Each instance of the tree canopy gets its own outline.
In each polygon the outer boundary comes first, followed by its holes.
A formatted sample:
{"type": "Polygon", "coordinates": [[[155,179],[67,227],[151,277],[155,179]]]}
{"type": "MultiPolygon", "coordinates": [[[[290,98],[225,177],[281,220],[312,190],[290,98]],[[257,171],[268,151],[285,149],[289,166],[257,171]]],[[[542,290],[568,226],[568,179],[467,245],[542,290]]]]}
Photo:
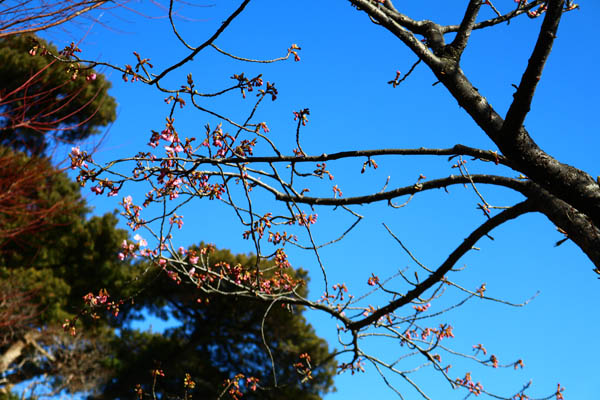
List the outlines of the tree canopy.
{"type": "MultiPolygon", "coordinates": [[[[164,395],[182,395],[184,375],[189,374],[195,383],[194,395],[203,398],[216,398],[224,389],[223,384],[235,370],[245,376],[259,379],[258,389],[254,392],[246,387],[244,398],[269,399],[287,398],[302,399],[318,399],[332,388],[336,365],[325,341],[318,337],[302,315],[302,308],[289,308],[279,304],[268,305],[256,300],[244,300],[212,295],[199,297],[196,286],[175,281],[166,282],[150,274],[141,285],[143,292],[135,299],[136,310],[147,310],[158,316],[169,320],[173,327],[162,333],[125,330],[110,344],[115,353],[113,379],[106,384],[99,395],[93,397],[100,399],[125,399],[130,397],[132,387],[140,383],[147,396],[151,393],[150,370],[159,369],[166,374],[158,379],[156,391],[164,395]],[[303,369],[294,364],[303,363],[302,354],[310,354],[312,366],[311,379],[304,379],[298,371],[303,369]],[[273,379],[273,369],[276,374],[277,388],[265,390],[273,379]],[[273,356],[274,366],[270,364],[273,356]]],[[[254,265],[255,257],[231,253],[226,250],[210,250],[211,265],[254,265]]],[[[299,270],[294,274],[300,278],[306,278],[305,272],[299,270]]],[[[204,243],[190,250],[207,249],[204,243]]],[[[262,265],[265,270],[272,266],[262,265]]]]}
{"type": "MultiPolygon", "coordinates": [[[[0,339],[0,370],[4,376],[1,383],[5,388],[47,375],[47,382],[53,390],[86,391],[101,399],[130,398],[137,383],[149,393],[153,369],[159,368],[168,372],[158,385],[162,393],[182,393],[185,374],[190,374],[195,382],[195,393],[213,398],[223,390],[223,382],[237,373],[268,381],[271,364],[261,337],[263,330],[269,338],[270,349],[276,362],[285,368],[278,369],[279,390],[265,393],[268,398],[287,397],[317,399],[331,388],[335,365],[327,347],[301,315],[301,310],[276,307],[266,316],[266,306],[259,302],[240,302],[235,299],[206,298],[199,302],[193,286],[186,283],[179,285],[164,278],[165,273],[144,262],[132,263],[118,260],[127,236],[124,230],[116,228],[118,218],[113,214],[88,218],[89,211],[78,186],[63,173],[55,171],[43,177],[43,183],[27,195],[41,206],[61,202],[68,205],[44,222],[44,229],[26,231],[5,242],[0,255],[0,315],[4,317],[3,335],[0,339]],[[119,299],[132,299],[134,304],[119,314],[112,309],[87,310],[82,299],[92,291],[100,290],[119,299]],[[144,317],[148,312],[177,321],[178,326],[162,334],[128,328],[129,322],[144,317]],[[310,353],[315,364],[312,379],[302,382],[294,365],[303,353],[310,353]],[[73,337],[60,327],[67,320],[76,320],[79,329],[73,337]],[[92,310],[98,317],[90,318],[92,310]]],[[[211,255],[213,263],[246,264],[253,262],[251,257],[220,250],[211,255]]],[[[53,170],[48,160],[42,159],[43,171],[53,170]]],[[[18,154],[19,165],[27,165],[29,158],[18,154]]],[[[305,272],[299,271],[298,275],[305,278],[305,272]]]]}
{"type": "Polygon", "coordinates": [[[91,11],[107,3],[107,0],[94,0],[90,1],[80,0],[53,1],[17,0],[6,0],[2,2],[4,6],[0,12],[0,38],[13,36],[17,34],[31,33],[46,30],[50,28],[64,24],[91,11]]]}
{"type": "MultiPolygon", "coordinates": [[[[2,311],[12,317],[13,323],[9,323],[3,331],[0,353],[4,385],[11,385],[48,374],[55,387],[73,390],[90,390],[97,382],[87,376],[92,370],[98,379],[102,379],[101,366],[98,362],[99,354],[103,354],[100,342],[107,329],[106,325],[87,324],[89,328],[84,336],[75,339],[63,332],[61,326],[65,319],[74,317],[82,307],[82,297],[89,292],[89,281],[96,281],[110,290],[122,286],[133,277],[133,270],[116,259],[118,247],[126,237],[126,232],[115,228],[118,219],[112,214],[87,219],[87,209],[77,184],[73,183],[66,175],[55,170],[48,160],[40,160],[44,167],[37,173],[52,172],[43,176],[42,183],[35,190],[25,194],[20,200],[30,199],[39,207],[60,203],[60,212],[47,215],[41,228],[27,230],[14,237],[4,241],[0,254],[0,277],[4,289],[2,311]]],[[[27,156],[18,155],[22,166],[30,162],[27,156]]],[[[12,219],[13,226],[21,221],[12,219]]]]}
{"type": "Polygon", "coordinates": [[[0,38],[0,144],[21,150],[33,154],[43,154],[50,143],[74,143],[101,132],[102,128],[114,121],[116,116],[116,102],[108,93],[110,86],[103,75],[96,72],[92,69],[80,70],[74,69],[75,65],[64,65],[48,58],[38,56],[47,49],[58,54],[57,48],[34,36],[16,35],[0,38]]]}

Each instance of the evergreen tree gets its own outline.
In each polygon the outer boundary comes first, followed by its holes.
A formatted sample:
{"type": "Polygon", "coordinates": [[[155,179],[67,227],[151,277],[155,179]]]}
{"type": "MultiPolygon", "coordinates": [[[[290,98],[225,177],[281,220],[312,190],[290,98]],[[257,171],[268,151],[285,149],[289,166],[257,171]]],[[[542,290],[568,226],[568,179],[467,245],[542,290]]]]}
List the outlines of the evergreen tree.
{"type": "Polygon", "coordinates": [[[116,101],[106,93],[110,87],[104,76],[90,69],[79,70],[75,63],[69,64],[59,63],[44,54],[46,49],[58,54],[54,46],[34,36],[15,35],[0,39],[0,144],[33,154],[44,154],[52,140],[70,143],[81,140],[100,132],[100,128],[114,122],[116,115],[116,101]]]}
{"type": "MultiPolygon", "coordinates": [[[[184,378],[188,373],[195,384],[193,394],[199,398],[217,398],[225,389],[224,383],[240,372],[246,378],[253,377],[259,379],[255,392],[244,384],[244,399],[277,399],[281,398],[315,400],[332,388],[336,365],[325,341],[318,337],[302,315],[302,309],[292,309],[275,304],[267,313],[269,305],[262,302],[218,295],[204,295],[194,285],[156,279],[150,273],[146,279],[144,294],[136,300],[136,309],[148,311],[176,325],[162,333],[144,332],[125,330],[113,343],[115,376],[94,399],[130,399],[132,388],[139,384],[142,391],[148,395],[152,392],[152,370],[161,369],[165,375],[160,377],[154,390],[159,398],[182,395],[184,387],[184,378]],[[310,356],[310,378],[306,376],[308,372],[304,353],[310,356]],[[278,386],[273,389],[274,375],[278,386]],[[273,365],[269,354],[269,350],[273,358],[273,365]]],[[[227,250],[217,250],[210,256],[210,265],[223,263],[253,267],[256,260],[252,255],[233,254],[227,250]]],[[[297,278],[306,278],[306,272],[299,270],[292,274],[297,278]]],[[[268,276],[271,263],[263,263],[261,267],[268,276]]],[[[299,292],[306,295],[306,290],[302,287],[299,292]]],[[[222,291],[228,291],[224,284],[222,291]]]]}
{"type": "MultiPolygon", "coordinates": [[[[90,391],[95,399],[133,398],[133,388],[140,384],[140,390],[150,393],[153,379],[150,371],[160,369],[166,374],[158,381],[157,396],[182,394],[185,373],[190,374],[195,383],[195,391],[201,398],[218,396],[224,389],[223,382],[239,373],[259,379],[257,391],[246,390],[246,398],[278,398],[317,399],[332,387],[335,362],[330,359],[326,342],[318,337],[301,314],[302,310],[274,306],[265,317],[268,305],[258,302],[211,296],[198,303],[199,293],[193,285],[177,285],[159,269],[144,262],[132,264],[120,260],[117,256],[127,235],[125,231],[116,228],[118,218],[113,214],[88,218],[89,211],[77,185],[63,173],[53,171],[28,196],[42,206],[64,201],[63,211],[48,218],[43,229],[22,232],[15,240],[5,240],[0,253],[0,286],[4,294],[0,300],[0,316],[12,323],[4,328],[0,344],[0,371],[3,375],[4,392],[7,396],[11,385],[48,375],[48,386],[54,390],[90,391]],[[105,289],[115,299],[132,299],[136,305],[124,305],[118,317],[102,309],[97,320],[85,314],[84,295],[105,289]],[[177,326],[161,334],[131,329],[130,322],[148,313],[171,319],[177,326]],[[300,356],[306,352],[311,358],[311,379],[304,379],[305,368],[293,367],[294,363],[305,362],[300,356]],[[278,385],[276,389],[262,389],[273,385],[272,364],[262,338],[262,331],[273,355],[278,385]],[[77,334],[73,338],[60,327],[66,319],[75,319],[78,325],[77,334]]],[[[213,253],[211,262],[247,265],[254,265],[254,258],[222,250],[213,253]]],[[[46,171],[52,168],[48,160],[42,160],[46,171]]],[[[296,271],[297,277],[305,279],[305,271],[296,271]]],[[[18,159],[25,163],[30,159],[21,155],[18,159]]]]}

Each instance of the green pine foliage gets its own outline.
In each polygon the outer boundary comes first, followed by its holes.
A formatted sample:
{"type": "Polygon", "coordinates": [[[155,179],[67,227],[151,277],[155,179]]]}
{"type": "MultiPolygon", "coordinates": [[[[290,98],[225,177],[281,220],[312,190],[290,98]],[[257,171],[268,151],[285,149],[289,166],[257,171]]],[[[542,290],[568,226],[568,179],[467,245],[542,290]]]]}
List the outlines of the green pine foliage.
{"type": "Polygon", "coordinates": [[[116,117],[116,100],[107,94],[110,85],[102,75],[90,70],[76,72],[69,64],[54,62],[50,56],[44,54],[43,48],[47,48],[54,54],[59,54],[55,47],[34,36],[17,35],[0,39],[0,144],[33,154],[44,154],[51,142],[71,143],[82,140],[100,132],[102,128],[114,121],[116,117]],[[38,77],[32,78],[41,71],[38,77]]]}
{"type": "MultiPolygon", "coordinates": [[[[137,310],[146,310],[167,320],[176,326],[163,333],[123,331],[110,347],[116,351],[113,357],[114,377],[94,399],[130,399],[131,388],[139,384],[144,394],[151,395],[153,381],[151,373],[153,369],[163,370],[165,376],[157,377],[155,392],[158,398],[165,399],[183,395],[185,373],[189,374],[195,383],[193,394],[196,398],[216,398],[224,389],[223,383],[237,374],[260,379],[256,391],[251,390],[247,384],[243,387],[244,399],[278,399],[282,398],[316,400],[332,389],[336,365],[324,340],[318,337],[302,315],[302,309],[293,309],[275,304],[265,317],[269,303],[218,295],[203,295],[193,284],[178,284],[169,280],[156,280],[149,274],[143,295],[136,300],[137,310]],[[306,352],[311,358],[311,379],[305,379],[294,365],[303,360],[299,357],[306,352]],[[274,358],[274,367],[262,338],[261,327],[264,318],[265,339],[274,358]],[[273,371],[276,375],[277,385],[274,389],[273,371]]],[[[251,267],[255,265],[255,257],[241,254],[234,255],[227,250],[218,250],[211,255],[211,264],[220,262],[251,267]]],[[[291,273],[297,278],[306,278],[306,272],[299,270],[291,273]]],[[[263,268],[271,266],[267,262],[263,268]]]]}
{"type": "MultiPolygon", "coordinates": [[[[27,193],[40,206],[62,201],[66,206],[46,221],[43,229],[24,232],[16,238],[6,240],[0,248],[0,286],[13,289],[21,306],[16,311],[30,309],[27,319],[0,340],[0,355],[29,332],[41,332],[37,342],[58,360],[53,361],[30,347],[14,362],[21,365],[7,372],[8,379],[15,384],[48,374],[50,387],[64,386],[70,392],[88,392],[91,399],[133,399],[136,384],[146,397],[152,392],[153,370],[160,369],[166,375],[157,377],[155,393],[160,400],[184,395],[184,377],[189,373],[196,387],[186,389],[197,398],[215,398],[225,389],[224,382],[238,374],[259,379],[256,391],[251,390],[249,384],[242,384],[240,388],[246,399],[272,399],[287,398],[316,400],[332,389],[336,365],[325,341],[318,336],[302,315],[302,309],[274,305],[265,319],[268,304],[255,300],[201,294],[194,285],[182,283],[178,285],[159,268],[143,262],[131,263],[119,260],[118,253],[128,233],[118,228],[116,214],[88,217],[89,210],[78,186],[63,173],[55,171],[46,175],[35,191],[27,193]],[[99,320],[80,312],[86,308],[82,298],[89,292],[96,293],[105,288],[113,300],[126,299],[117,317],[104,309],[98,310],[99,320]],[[131,322],[149,313],[167,319],[175,326],[163,333],[131,329],[131,322]],[[305,379],[294,365],[303,360],[299,357],[306,352],[311,358],[311,379],[305,379]],[[77,335],[72,337],[61,329],[63,321],[77,317],[77,335]],[[273,365],[262,339],[261,326],[264,318],[265,339],[273,356],[277,387],[273,388],[273,365]]],[[[217,250],[211,256],[211,264],[223,262],[251,267],[255,265],[254,256],[235,255],[226,250],[217,250]]],[[[306,272],[289,270],[296,278],[307,279],[306,272]]],[[[46,159],[46,170],[53,168],[46,159]]],[[[20,156],[24,163],[28,157],[20,156]]]]}
{"type": "MultiPolygon", "coordinates": [[[[31,159],[22,154],[10,154],[12,150],[2,149],[0,159],[13,156],[11,163],[14,178],[34,167],[41,176],[32,187],[18,193],[21,203],[30,205],[23,212],[59,205],[55,211],[44,216],[43,224],[32,229],[25,229],[16,235],[0,238],[0,313],[3,325],[0,331],[0,357],[15,351],[22,341],[27,345],[18,351],[15,358],[1,371],[5,387],[43,377],[51,387],[61,387],[70,392],[94,390],[104,380],[108,373],[101,361],[108,354],[107,339],[112,337],[114,329],[106,319],[95,321],[88,318],[80,318],[81,334],[72,337],[60,327],[66,319],[74,319],[83,309],[82,297],[90,291],[105,288],[118,295],[134,277],[135,270],[128,264],[119,261],[117,256],[120,243],[127,237],[126,231],[116,228],[117,219],[114,214],[87,218],[88,209],[78,186],[63,173],[53,168],[48,159],[37,159],[30,165],[31,159]],[[25,169],[21,170],[14,164],[22,163],[25,169]]],[[[17,225],[21,220],[0,211],[0,222],[17,225]]],[[[0,180],[5,183],[12,171],[1,170],[0,180]]]]}

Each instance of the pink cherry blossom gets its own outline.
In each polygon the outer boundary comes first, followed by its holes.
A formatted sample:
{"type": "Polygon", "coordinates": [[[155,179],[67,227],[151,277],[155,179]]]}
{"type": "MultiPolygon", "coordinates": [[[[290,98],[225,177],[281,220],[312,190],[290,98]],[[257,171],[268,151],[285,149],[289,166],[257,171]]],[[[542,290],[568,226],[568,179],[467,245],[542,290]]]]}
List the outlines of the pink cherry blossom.
{"type": "Polygon", "coordinates": [[[144,247],[148,245],[147,241],[138,234],[136,234],[133,239],[137,241],[139,246],[142,247],[144,247]]]}

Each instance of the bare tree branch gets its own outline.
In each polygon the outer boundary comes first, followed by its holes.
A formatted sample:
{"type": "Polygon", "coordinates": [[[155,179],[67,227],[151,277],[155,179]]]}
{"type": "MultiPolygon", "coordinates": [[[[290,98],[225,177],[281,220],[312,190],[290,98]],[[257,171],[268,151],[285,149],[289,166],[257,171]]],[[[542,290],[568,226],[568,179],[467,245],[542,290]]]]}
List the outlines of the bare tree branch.
{"type": "MultiPolygon", "coordinates": [[[[525,14],[537,6],[541,5],[545,0],[535,0],[533,1],[518,7],[514,10],[503,15],[474,24],[472,28],[474,30],[482,29],[488,27],[500,24],[505,22],[509,23],[512,19],[520,15],[525,14]]],[[[442,33],[456,32],[460,29],[460,25],[446,25],[442,27],[442,33]]]]}
{"type": "Polygon", "coordinates": [[[482,0],[471,0],[469,3],[462,21],[460,25],[455,38],[450,45],[456,50],[456,55],[459,59],[467,45],[471,32],[475,24],[476,19],[482,5],[482,0]]]}
{"type": "Polygon", "coordinates": [[[199,46],[195,48],[192,52],[180,61],[176,63],[165,69],[148,82],[150,84],[156,84],[166,75],[173,70],[177,69],[191,60],[201,51],[208,46],[214,42],[220,35],[230,24],[244,9],[251,0],[244,0],[240,6],[226,19],[212,36],[207,40],[199,46]]]}
{"type": "Polygon", "coordinates": [[[544,189],[540,188],[530,192],[529,198],[533,200],[536,208],[558,227],[565,231],[568,239],[570,239],[579,246],[582,250],[596,266],[596,271],[600,274],[600,230],[594,224],[588,216],[582,213],[567,203],[552,195],[544,189]]]}
{"type": "Polygon", "coordinates": [[[527,67],[522,77],[521,82],[515,94],[513,95],[514,99],[506,115],[502,129],[501,135],[504,136],[503,140],[509,140],[520,141],[517,135],[522,133],[520,129],[530,108],[537,85],[541,78],[542,72],[551,51],[562,14],[564,0],[550,0],[548,3],[548,9],[541,27],[537,41],[527,67]]]}
{"type": "Polygon", "coordinates": [[[361,320],[350,323],[347,327],[349,330],[356,331],[375,322],[380,318],[409,303],[418,297],[435,284],[441,281],[445,275],[465,253],[472,249],[476,242],[496,227],[523,214],[534,211],[533,205],[531,201],[527,200],[503,211],[485,222],[468,236],[448,257],[440,266],[437,270],[426,279],[399,299],[392,301],[385,306],[378,309],[367,317],[361,320]]]}
{"type": "Polygon", "coordinates": [[[366,204],[386,200],[390,200],[403,195],[411,195],[423,191],[434,189],[438,189],[457,184],[467,184],[472,182],[502,186],[521,192],[526,189],[524,183],[517,179],[507,178],[502,176],[486,175],[456,176],[453,175],[445,178],[436,179],[417,184],[388,191],[361,196],[342,198],[324,198],[303,196],[299,197],[281,193],[276,194],[276,199],[283,201],[292,201],[296,203],[301,203],[313,205],[325,205],[336,206],[356,204],[366,204]]]}
{"type": "MultiPolygon", "coordinates": [[[[432,71],[473,119],[496,144],[505,156],[516,164],[512,167],[522,173],[556,196],[588,216],[596,226],[600,226],[600,185],[587,173],[571,166],[561,163],[540,149],[523,127],[517,128],[520,132],[508,135],[503,134],[504,120],[471,83],[457,64],[447,57],[441,60],[435,56],[428,55],[419,48],[397,33],[397,29],[379,9],[368,4],[361,8],[396,35],[418,56],[423,59],[432,71]]],[[[547,59],[544,55],[553,39],[546,34],[540,45],[538,58],[547,59]]],[[[554,0],[553,7],[555,13],[562,12],[563,0],[554,0]]],[[[545,28],[551,29],[557,16],[553,13],[548,17],[545,28]]],[[[353,1],[352,4],[365,3],[365,1],[353,1]]],[[[530,84],[526,83],[524,88],[530,84]]]]}
{"type": "Polygon", "coordinates": [[[220,159],[202,158],[191,160],[197,164],[218,164],[258,163],[277,163],[281,162],[300,163],[330,161],[348,158],[367,157],[394,155],[432,155],[441,156],[446,155],[450,156],[467,155],[479,159],[489,161],[508,166],[510,165],[505,157],[493,151],[487,151],[458,144],[450,148],[440,149],[419,148],[417,149],[387,149],[357,150],[345,151],[328,154],[324,153],[320,155],[306,155],[301,157],[295,156],[269,156],[232,157],[220,159]]]}
{"type": "MultiPolygon", "coordinates": [[[[427,46],[419,40],[408,30],[405,27],[428,36],[430,39],[434,40],[433,33],[427,33],[438,26],[432,26],[429,20],[427,25],[423,22],[417,23],[404,15],[399,13],[395,13],[393,18],[384,11],[389,9],[382,9],[372,2],[368,0],[350,0],[351,3],[360,9],[366,11],[368,15],[373,18],[397,37],[415,53],[418,57],[431,66],[441,67],[440,60],[432,53],[428,50],[427,46]]],[[[435,40],[443,39],[443,37],[436,37],[435,40]]]]}

